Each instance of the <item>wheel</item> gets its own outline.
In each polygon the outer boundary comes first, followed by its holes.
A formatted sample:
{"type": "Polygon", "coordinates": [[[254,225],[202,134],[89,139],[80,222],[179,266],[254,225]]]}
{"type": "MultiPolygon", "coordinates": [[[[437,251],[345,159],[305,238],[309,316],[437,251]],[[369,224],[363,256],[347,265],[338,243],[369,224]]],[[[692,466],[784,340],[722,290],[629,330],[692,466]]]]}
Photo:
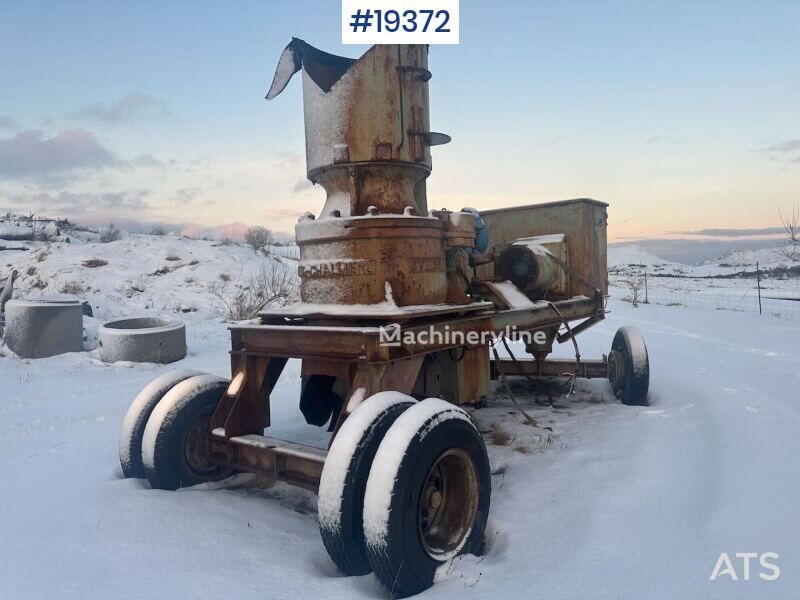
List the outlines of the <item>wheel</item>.
{"type": "Polygon", "coordinates": [[[648,405],[649,373],[649,361],[647,349],[642,335],[636,328],[627,326],[621,328],[616,332],[608,358],[609,381],[616,396],[626,405],[648,405]]]}
{"type": "Polygon", "coordinates": [[[484,532],[489,511],[491,487],[489,462],[482,437],[465,411],[440,399],[430,398],[408,408],[393,424],[381,443],[370,471],[365,494],[363,519],[368,561],[381,583],[396,597],[405,597],[421,592],[432,585],[436,568],[461,553],[482,553],[484,532]]]}
{"type": "Polygon", "coordinates": [[[362,403],[346,420],[336,435],[330,447],[320,480],[318,510],[321,537],[326,550],[340,571],[348,575],[364,575],[371,571],[367,556],[362,524],[362,516],[365,490],[373,459],[384,436],[391,426],[402,413],[416,402],[411,396],[391,391],[376,393],[362,403]]]}
{"type": "Polygon", "coordinates": [[[179,383],[191,377],[201,375],[198,371],[182,370],[168,372],[159,376],[142,389],[133,401],[124,417],[119,444],[119,456],[123,474],[127,478],[145,478],[141,455],[142,439],[147,422],[155,406],[169,390],[179,383]]]}
{"type": "Polygon", "coordinates": [[[146,477],[153,488],[173,490],[203,482],[219,480],[231,475],[232,469],[214,464],[210,459],[210,419],[228,384],[227,380],[212,375],[204,374],[187,379],[171,389],[154,408],[145,428],[142,444],[142,460],[146,477]]]}

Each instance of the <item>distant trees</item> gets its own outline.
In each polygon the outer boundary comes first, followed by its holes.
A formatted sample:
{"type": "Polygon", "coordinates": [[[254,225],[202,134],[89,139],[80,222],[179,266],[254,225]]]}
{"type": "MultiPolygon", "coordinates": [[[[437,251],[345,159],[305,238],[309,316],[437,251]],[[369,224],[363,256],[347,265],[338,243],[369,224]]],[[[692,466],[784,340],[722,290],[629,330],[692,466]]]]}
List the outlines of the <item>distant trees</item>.
{"type": "Polygon", "coordinates": [[[779,250],[780,254],[792,262],[800,262],[800,209],[796,205],[791,214],[785,217],[779,210],[779,215],[787,237],[788,245],[779,250]]]}
{"type": "Polygon", "coordinates": [[[272,244],[273,240],[272,232],[268,229],[262,226],[253,226],[247,230],[244,236],[244,242],[248,245],[253,248],[254,252],[266,251],[267,247],[272,244]]]}

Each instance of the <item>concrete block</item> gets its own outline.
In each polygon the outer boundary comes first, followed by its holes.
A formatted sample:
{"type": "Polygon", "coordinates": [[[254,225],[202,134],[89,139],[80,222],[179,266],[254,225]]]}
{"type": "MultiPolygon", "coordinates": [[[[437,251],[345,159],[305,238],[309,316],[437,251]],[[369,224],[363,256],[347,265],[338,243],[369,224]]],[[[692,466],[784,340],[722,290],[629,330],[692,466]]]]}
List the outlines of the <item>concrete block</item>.
{"type": "Polygon", "coordinates": [[[98,329],[98,346],[100,358],[106,362],[126,361],[139,362],[170,363],[184,358],[187,351],[185,329],[185,324],[179,320],[159,317],[133,317],[106,323],[98,329]]]}
{"type": "Polygon", "coordinates": [[[82,333],[83,317],[81,301],[76,298],[68,297],[54,297],[30,300],[20,299],[9,300],[6,305],[4,340],[10,349],[23,358],[41,358],[69,352],[83,351],[82,333]]]}

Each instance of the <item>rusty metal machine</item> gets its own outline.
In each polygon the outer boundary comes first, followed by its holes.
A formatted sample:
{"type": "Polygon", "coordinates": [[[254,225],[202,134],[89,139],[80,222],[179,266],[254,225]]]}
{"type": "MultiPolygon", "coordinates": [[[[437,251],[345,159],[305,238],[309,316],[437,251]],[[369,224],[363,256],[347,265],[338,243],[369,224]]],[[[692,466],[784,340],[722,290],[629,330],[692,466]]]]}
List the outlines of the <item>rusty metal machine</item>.
{"type": "Polygon", "coordinates": [[[607,289],[606,250],[606,204],[587,198],[497,210],[435,210],[429,206],[425,183],[432,170],[431,147],[451,141],[449,136],[430,130],[428,48],[423,45],[374,46],[357,60],[330,55],[294,38],[282,54],[267,99],[277,97],[295,73],[302,72],[308,178],[324,188],[327,198],[319,214],[306,213],[295,226],[300,255],[301,302],[262,313],[257,321],[231,326],[231,380],[181,370],[157,378],[137,396],[125,420],[119,454],[126,476],[146,477],[154,488],[173,489],[247,470],[318,492],[320,530],[328,554],[345,574],[374,573],[396,597],[411,595],[431,586],[437,566],[461,553],[481,553],[490,497],[490,470],[484,443],[464,405],[478,406],[491,391],[491,378],[572,376],[609,378],[615,394],[626,404],[646,404],[649,376],[647,353],[642,337],[632,328],[619,329],[608,356],[601,359],[548,360],[554,343],[566,342],[604,318],[607,289]],[[301,360],[300,408],[309,423],[330,428],[331,440],[327,451],[265,436],[270,423],[270,394],[289,359],[301,360]],[[498,355],[496,342],[536,332],[524,340],[528,359],[498,355]]]}

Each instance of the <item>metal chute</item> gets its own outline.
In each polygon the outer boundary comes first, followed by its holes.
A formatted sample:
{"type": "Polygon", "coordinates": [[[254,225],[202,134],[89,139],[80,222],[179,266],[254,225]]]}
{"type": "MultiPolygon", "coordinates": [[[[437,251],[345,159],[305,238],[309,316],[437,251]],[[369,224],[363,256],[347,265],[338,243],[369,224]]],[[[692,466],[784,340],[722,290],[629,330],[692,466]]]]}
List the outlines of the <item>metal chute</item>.
{"type": "Polygon", "coordinates": [[[286,46],[279,59],[271,86],[266,96],[267,101],[273,99],[283,91],[294,74],[304,68],[312,79],[324,92],[328,92],[356,60],[327,53],[316,48],[298,38],[292,38],[291,42],[286,46]]]}

